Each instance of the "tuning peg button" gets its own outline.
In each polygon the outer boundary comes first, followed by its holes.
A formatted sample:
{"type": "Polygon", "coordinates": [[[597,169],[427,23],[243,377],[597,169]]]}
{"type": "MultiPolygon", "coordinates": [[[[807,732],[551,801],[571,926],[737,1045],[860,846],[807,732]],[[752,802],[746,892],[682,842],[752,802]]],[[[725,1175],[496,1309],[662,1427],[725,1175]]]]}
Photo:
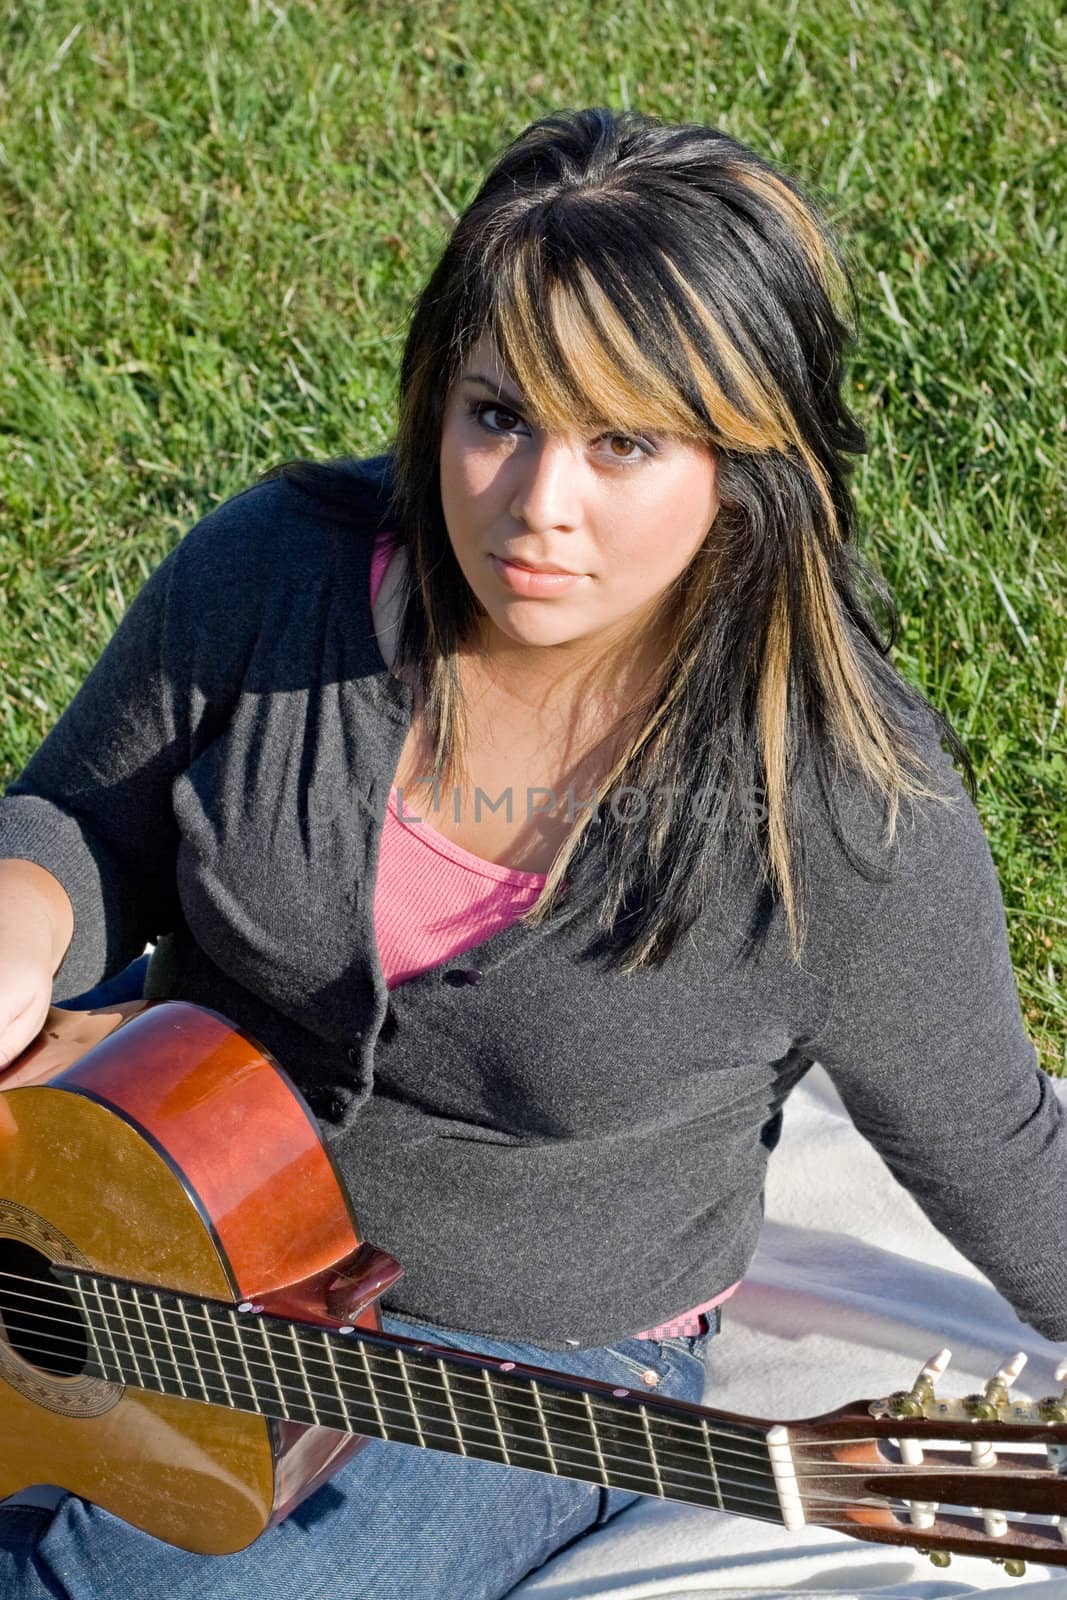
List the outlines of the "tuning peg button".
{"type": "Polygon", "coordinates": [[[891,1397],[890,1403],[893,1414],[899,1417],[914,1417],[923,1416],[933,1399],[934,1384],[946,1369],[951,1359],[950,1349],[944,1348],[921,1369],[909,1391],[899,1391],[891,1397]]]}
{"type": "Polygon", "coordinates": [[[947,1368],[951,1360],[951,1351],[947,1348],[942,1348],[921,1370],[913,1387],[913,1391],[920,1389],[932,1389],[937,1380],[947,1368]]]}
{"type": "Polygon", "coordinates": [[[1027,1363],[1028,1357],[1022,1352],[1017,1352],[1005,1361],[985,1386],[985,1398],[995,1405],[1000,1406],[1008,1404],[1011,1387],[1027,1363]]]}

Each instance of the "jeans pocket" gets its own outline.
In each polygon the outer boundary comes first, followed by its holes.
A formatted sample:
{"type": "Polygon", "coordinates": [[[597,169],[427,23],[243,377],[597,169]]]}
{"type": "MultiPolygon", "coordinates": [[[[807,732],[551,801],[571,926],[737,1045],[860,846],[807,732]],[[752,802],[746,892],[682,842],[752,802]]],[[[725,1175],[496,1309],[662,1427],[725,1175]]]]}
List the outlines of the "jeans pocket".
{"type": "Polygon", "coordinates": [[[640,1380],[640,1387],[648,1392],[699,1402],[703,1392],[705,1372],[705,1351],[716,1329],[694,1336],[673,1336],[658,1340],[627,1339],[611,1347],[613,1356],[631,1377],[640,1380]],[[654,1375],[655,1381],[649,1383],[649,1375],[654,1375]]]}
{"type": "Polygon", "coordinates": [[[670,1347],[672,1342],[631,1338],[620,1342],[611,1347],[612,1354],[631,1379],[639,1379],[642,1388],[658,1390],[668,1387],[676,1376],[680,1365],[680,1355],[670,1347]],[[656,1382],[649,1382],[649,1376],[654,1374],[656,1382]]]}

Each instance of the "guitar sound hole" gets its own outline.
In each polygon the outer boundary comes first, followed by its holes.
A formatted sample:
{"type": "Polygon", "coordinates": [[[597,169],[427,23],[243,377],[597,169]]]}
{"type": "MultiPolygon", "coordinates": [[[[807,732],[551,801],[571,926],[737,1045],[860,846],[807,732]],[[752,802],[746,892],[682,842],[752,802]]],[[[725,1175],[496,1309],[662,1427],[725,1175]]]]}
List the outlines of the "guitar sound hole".
{"type": "Polygon", "coordinates": [[[39,1370],[55,1377],[69,1377],[79,1374],[87,1363],[88,1349],[84,1325],[72,1292],[52,1279],[48,1257],[18,1240],[0,1238],[0,1336],[18,1356],[39,1370]]]}

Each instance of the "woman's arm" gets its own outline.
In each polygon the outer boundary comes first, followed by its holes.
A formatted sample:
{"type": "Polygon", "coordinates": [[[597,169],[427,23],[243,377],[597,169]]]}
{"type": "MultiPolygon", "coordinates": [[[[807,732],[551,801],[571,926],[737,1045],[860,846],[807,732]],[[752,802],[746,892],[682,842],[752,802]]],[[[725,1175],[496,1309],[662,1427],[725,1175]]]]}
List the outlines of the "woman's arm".
{"type": "MultiPolygon", "coordinates": [[[[202,519],[158,565],[135,596],[92,670],[51,731],[0,800],[0,861],[8,862],[8,879],[23,895],[31,880],[56,915],[56,943],[65,937],[52,993],[58,1001],[81,993],[126,966],[179,917],[175,868],[179,834],[172,807],[173,780],[226,725],[242,686],[246,663],[262,621],[272,583],[285,587],[271,571],[271,524],[285,526],[288,503],[283,484],[254,485],[202,519]]],[[[20,914],[17,901],[6,913],[9,919],[20,914]]]]}
{"type": "Polygon", "coordinates": [[[61,966],[73,936],[74,916],[69,894],[51,872],[32,861],[10,858],[0,860],[0,948],[16,947],[27,924],[44,925],[48,928],[51,951],[50,973],[54,975],[61,966]]]}
{"type": "Polygon", "coordinates": [[[1024,1320],[1050,1339],[1067,1339],[1067,1120],[1025,1029],[1010,955],[1002,893],[981,821],[946,754],[929,752],[939,784],[957,797],[954,813],[929,802],[917,803],[914,831],[902,821],[897,872],[888,883],[866,885],[836,908],[835,951],[825,973],[833,993],[829,1019],[811,1043],[811,1053],[830,1073],[854,1122],[942,1233],[988,1277],[1024,1320]]]}
{"type": "Polygon", "coordinates": [[[33,862],[17,859],[0,860],[0,1069],[5,1069],[38,1034],[45,1021],[51,1001],[53,976],[64,958],[73,930],[73,909],[65,889],[51,873],[33,862]]]}

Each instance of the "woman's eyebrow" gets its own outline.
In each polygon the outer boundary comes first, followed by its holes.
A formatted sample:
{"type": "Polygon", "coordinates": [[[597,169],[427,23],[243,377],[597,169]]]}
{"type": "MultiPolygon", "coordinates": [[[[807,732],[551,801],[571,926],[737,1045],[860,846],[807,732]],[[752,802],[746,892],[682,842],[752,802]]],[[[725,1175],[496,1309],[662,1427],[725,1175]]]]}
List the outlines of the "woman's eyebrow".
{"type": "Polygon", "coordinates": [[[476,372],[468,372],[461,373],[461,381],[480,383],[493,392],[494,396],[503,404],[519,410],[526,410],[526,402],[520,397],[510,392],[486,375],[476,372]]]}

